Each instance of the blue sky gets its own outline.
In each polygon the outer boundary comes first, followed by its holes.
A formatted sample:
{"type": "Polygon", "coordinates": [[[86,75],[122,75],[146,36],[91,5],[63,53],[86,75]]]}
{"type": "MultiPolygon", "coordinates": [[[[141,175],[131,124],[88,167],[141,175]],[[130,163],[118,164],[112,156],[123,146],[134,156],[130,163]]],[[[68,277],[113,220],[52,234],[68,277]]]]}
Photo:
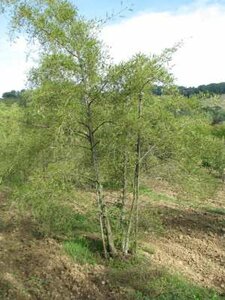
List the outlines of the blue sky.
{"type": "MultiPolygon", "coordinates": [[[[157,12],[162,11],[175,11],[184,6],[196,4],[196,5],[200,4],[201,5],[206,4],[221,3],[219,4],[225,3],[223,0],[217,1],[212,1],[214,0],[209,1],[205,0],[201,1],[185,0],[134,0],[127,1],[129,0],[124,0],[122,5],[134,8],[133,9],[133,15],[142,12],[149,12],[153,11],[157,12]]],[[[114,10],[117,11],[121,8],[121,0],[73,0],[73,3],[79,8],[80,12],[86,16],[91,18],[97,16],[103,17],[106,12],[110,12],[114,10]]],[[[125,16],[129,17],[130,13],[125,14],[125,16]]]]}
{"type": "MultiPolygon", "coordinates": [[[[171,47],[176,43],[183,40],[183,46],[174,57],[174,65],[173,72],[177,84],[188,86],[195,86],[208,83],[225,81],[225,44],[223,40],[225,24],[225,0],[216,0],[212,1],[202,0],[176,0],[172,1],[164,0],[160,1],[154,0],[123,0],[123,6],[133,7],[133,12],[128,11],[123,14],[126,18],[116,18],[110,23],[105,26],[100,37],[108,47],[110,53],[115,62],[118,62],[129,58],[137,52],[152,53],[160,53],[165,47],[171,47]]],[[[7,34],[6,19],[0,15],[0,97],[3,92],[8,91],[13,89],[18,90],[25,87],[26,79],[26,73],[32,65],[32,60],[27,61],[26,57],[27,47],[24,38],[19,38],[16,43],[10,43],[7,34]]],[[[121,7],[121,0],[72,0],[79,9],[80,13],[88,18],[104,18],[106,12],[119,11],[121,7]]]]}
{"type": "MultiPolygon", "coordinates": [[[[123,6],[128,6],[133,8],[133,14],[142,11],[149,11],[153,10],[155,11],[170,10],[174,10],[178,8],[182,5],[185,5],[194,1],[189,0],[176,0],[172,1],[164,0],[160,1],[154,0],[133,0],[129,1],[122,1],[123,6]]],[[[115,0],[100,0],[96,1],[90,0],[74,0],[75,6],[76,4],[81,13],[89,17],[95,17],[96,15],[100,16],[104,16],[107,11],[109,12],[113,10],[118,11],[121,7],[121,1],[115,0]]]]}

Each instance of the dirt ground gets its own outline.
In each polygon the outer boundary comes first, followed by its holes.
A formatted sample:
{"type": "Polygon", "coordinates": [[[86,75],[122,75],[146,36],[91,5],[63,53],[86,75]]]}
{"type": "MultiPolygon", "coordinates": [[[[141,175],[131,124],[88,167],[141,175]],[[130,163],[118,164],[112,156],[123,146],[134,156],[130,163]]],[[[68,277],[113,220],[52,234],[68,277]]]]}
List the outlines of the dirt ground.
{"type": "MultiPolygon", "coordinates": [[[[103,289],[96,281],[96,277],[100,278],[104,271],[102,266],[81,266],[71,261],[63,252],[59,244],[55,240],[38,236],[33,227],[33,223],[29,219],[18,220],[14,206],[9,209],[5,195],[0,194],[0,299],[7,300],[21,300],[34,299],[47,300],[52,299],[56,300],[89,299],[121,299],[120,292],[105,286],[105,281],[103,289]]],[[[177,203],[161,202],[153,204],[158,206],[166,231],[162,236],[149,235],[145,239],[145,243],[149,243],[155,250],[150,259],[154,264],[168,268],[172,272],[179,272],[199,285],[213,288],[225,294],[225,215],[216,214],[199,209],[189,208],[181,208],[177,203]]],[[[220,194],[220,203],[225,202],[225,194],[220,194]]]]}
{"type": "Polygon", "coordinates": [[[3,194],[0,197],[0,299],[7,300],[15,300],[40,299],[47,300],[52,299],[56,300],[89,299],[105,299],[105,295],[102,295],[98,288],[91,279],[96,272],[102,272],[96,267],[88,268],[72,263],[68,257],[64,255],[62,250],[58,243],[52,239],[43,238],[35,235],[33,224],[29,220],[23,221],[18,221],[12,206],[10,214],[3,194]]]}
{"type": "Polygon", "coordinates": [[[164,212],[164,223],[167,229],[166,234],[162,237],[149,238],[149,243],[153,244],[155,252],[152,257],[153,261],[158,265],[165,266],[171,270],[181,273],[186,277],[191,279],[194,282],[202,286],[212,288],[225,293],[225,216],[208,213],[194,209],[188,208],[180,210],[175,207],[171,208],[168,204],[163,204],[162,209],[164,212]]]}

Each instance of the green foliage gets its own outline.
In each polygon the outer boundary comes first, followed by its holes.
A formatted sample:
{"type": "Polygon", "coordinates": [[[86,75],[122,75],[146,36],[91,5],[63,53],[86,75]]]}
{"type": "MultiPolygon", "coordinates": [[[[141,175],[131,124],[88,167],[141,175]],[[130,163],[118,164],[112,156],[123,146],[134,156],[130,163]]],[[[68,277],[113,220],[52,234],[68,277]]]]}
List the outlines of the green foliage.
{"type": "Polygon", "coordinates": [[[77,239],[64,242],[63,245],[63,247],[67,254],[76,262],[82,264],[96,264],[96,257],[93,252],[92,250],[91,252],[90,246],[87,240],[83,238],[77,238],[77,239]]]}
{"type": "Polygon", "coordinates": [[[157,299],[162,300],[177,300],[182,299],[186,300],[191,299],[199,299],[218,300],[222,299],[215,291],[196,286],[191,283],[184,278],[180,275],[169,274],[166,270],[160,269],[162,270],[156,269],[143,263],[140,264],[140,261],[133,264],[126,263],[123,266],[115,267],[110,271],[109,277],[111,281],[116,286],[123,286],[127,293],[124,295],[124,299],[145,300],[157,299]]]}
{"type": "MultiPolygon", "coordinates": [[[[98,38],[99,26],[93,21],[88,21],[79,16],[77,10],[70,1],[58,0],[12,1],[12,24],[14,29],[21,31],[32,41],[38,41],[40,48],[39,64],[31,70],[29,78],[32,89],[23,93],[24,106],[13,105],[9,107],[1,105],[0,110],[1,123],[0,162],[0,181],[17,184],[18,188],[17,200],[25,209],[29,209],[46,232],[69,235],[77,228],[86,228],[85,218],[70,207],[75,203],[83,202],[73,190],[80,188],[96,188],[99,208],[105,221],[108,213],[107,227],[110,222],[116,233],[117,244],[122,245],[119,224],[122,205],[106,202],[101,194],[102,188],[121,190],[126,186],[128,192],[134,188],[134,171],[139,164],[141,168],[141,175],[164,178],[173,184],[181,187],[188,198],[211,196],[216,189],[223,174],[225,166],[225,154],[222,128],[218,132],[212,128],[212,118],[219,121],[222,111],[217,112],[214,105],[209,106],[202,96],[187,99],[174,91],[173,78],[167,67],[177,47],[167,49],[159,55],[151,55],[137,54],[127,61],[112,65],[98,38]],[[153,92],[158,85],[162,88],[159,97],[153,92]],[[138,140],[140,152],[137,156],[138,140]]],[[[140,217],[140,227],[144,230],[161,231],[159,216],[146,208],[140,217]]],[[[157,201],[165,197],[148,191],[157,201]]],[[[125,215],[128,220],[131,203],[127,203],[125,215]]],[[[17,96],[14,92],[4,98],[17,96]]],[[[110,231],[104,228],[103,235],[110,231]]],[[[97,210],[93,208],[93,214],[97,215],[97,210]]],[[[124,225],[130,224],[127,219],[124,225]]]]}
{"type": "Polygon", "coordinates": [[[212,120],[212,125],[214,125],[222,123],[225,121],[225,111],[222,107],[218,106],[215,106],[211,107],[205,107],[204,110],[211,116],[212,120]]]}
{"type": "Polygon", "coordinates": [[[210,213],[222,215],[225,215],[225,209],[223,208],[213,208],[209,207],[211,208],[206,208],[205,210],[210,213]]]}
{"type": "MultiPolygon", "coordinates": [[[[111,65],[97,36],[98,28],[97,23],[84,20],[69,1],[59,0],[17,1],[11,0],[14,5],[13,27],[26,32],[31,40],[38,41],[40,48],[39,65],[31,70],[29,79],[33,89],[23,93],[22,102],[11,103],[20,96],[14,91],[3,95],[5,103],[0,103],[0,182],[13,185],[13,198],[23,214],[30,213],[38,225],[40,234],[62,238],[64,251],[80,264],[96,264],[103,254],[103,246],[99,236],[99,210],[103,213],[106,221],[105,205],[117,248],[122,249],[124,231],[121,220],[122,211],[119,194],[126,184],[127,193],[132,192],[134,181],[134,170],[137,163],[137,137],[140,137],[141,151],[140,155],[141,175],[165,179],[183,191],[176,198],[156,193],[149,188],[140,186],[139,192],[154,201],[167,201],[178,202],[180,196],[189,199],[209,197],[216,191],[220,179],[224,176],[225,160],[224,137],[224,111],[221,106],[209,105],[203,96],[187,98],[181,96],[174,92],[173,79],[167,67],[172,55],[176,49],[167,49],[160,55],[137,54],[129,60],[116,65],[111,65]],[[95,186],[106,188],[110,196],[96,208],[91,191],[95,186]],[[110,193],[112,189],[116,190],[116,199],[110,193]],[[137,108],[142,99],[141,114],[137,108]]],[[[122,260],[118,259],[108,262],[110,282],[117,286],[123,286],[127,292],[123,299],[157,299],[161,300],[184,299],[220,299],[215,292],[195,286],[179,276],[169,274],[164,270],[155,269],[141,256],[129,259],[129,255],[122,260]]],[[[138,226],[142,235],[146,233],[159,234],[164,230],[159,211],[147,203],[141,207],[138,226]]],[[[124,227],[129,224],[131,195],[126,198],[124,227]]],[[[210,212],[224,215],[224,209],[214,210],[210,207],[210,212]]],[[[144,248],[145,252],[151,253],[155,250],[144,248]]],[[[96,196],[102,199],[98,188],[96,196]]],[[[132,235],[135,230],[131,228],[132,235]]]]}
{"type": "Polygon", "coordinates": [[[169,196],[163,193],[158,193],[154,192],[151,188],[144,186],[140,186],[140,194],[142,195],[146,195],[150,197],[152,199],[150,200],[157,201],[162,201],[160,200],[164,201],[175,202],[177,201],[177,199],[171,196],[169,196]]]}
{"type": "Polygon", "coordinates": [[[179,90],[181,94],[185,96],[190,97],[196,94],[202,93],[212,95],[212,94],[216,94],[220,95],[225,94],[225,83],[223,82],[219,83],[213,83],[206,85],[201,85],[197,87],[184,87],[182,86],[178,87],[179,90]]]}
{"type": "Polygon", "coordinates": [[[83,232],[91,232],[98,231],[98,226],[95,217],[95,210],[90,203],[90,208],[83,211],[83,205],[89,201],[85,196],[85,195],[75,191],[69,185],[59,181],[57,182],[55,178],[51,178],[51,173],[49,171],[49,179],[45,173],[34,174],[32,178],[23,186],[18,186],[13,195],[14,201],[17,202],[22,213],[29,211],[37,222],[38,222],[40,231],[47,235],[51,235],[68,236],[73,237],[76,233],[83,232]]]}
{"type": "MultiPolygon", "coordinates": [[[[162,223],[161,217],[159,211],[150,204],[146,204],[142,206],[142,211],[139,217],[139,226],[140,232],[141,234],[145,233],[156,234],[161,234],[163,233],[165,229],[162,223]]],[[[159,195],[159,199],[163,199],[160,197],[162,195],[159,195]]]]}
{"type": "Polygon", "coordinates": [[[12,104],[17,104],[22,107],[24,107],[26,104],[23,98],[23,93],[26,91],[24,90],[19,91],[11,90],[13,91],[3,93],[2,98],[1,100],[0,98],[0,103],[3,103],[9,106],[14,105],[12,104]]]}

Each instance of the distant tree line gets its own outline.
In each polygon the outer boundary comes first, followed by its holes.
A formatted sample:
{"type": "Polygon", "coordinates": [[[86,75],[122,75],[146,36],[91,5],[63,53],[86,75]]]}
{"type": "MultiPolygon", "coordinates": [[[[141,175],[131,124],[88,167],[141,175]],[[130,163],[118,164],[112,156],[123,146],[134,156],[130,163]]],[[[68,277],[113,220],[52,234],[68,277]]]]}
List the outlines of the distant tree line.
{"type": "Polygon", "coordinates": [[[2,98],[0,98],[0,101],[3,102],[8,105],[11,105],[15,103],[19,104],[20,106],[24,106],[25,104],[22,99],[22,94],[26,91],[23,89],[19,91],[13,90],[9,91],[2,94],[2,98]]]}
{"type": "MultiPolygon", "coordinates": [[[[190,97],[201,93],[210,95],[217,94],[215,95],[220,95],[225,94],[225,82],[220,82],[222,83],[213,83],[206,85],[201,85],[197,87],[190,87],[178,86],[178,91],[179,89],[180,94],[186,97],[190,97]]],[[[164,93],[163,88],[164,87],[159,86],[155,86],[153,89],[153,93],[156,95],[161,95],[164,93]]]]}
{"type": "MultiPolygon", "coordinates": [[[[184,96],[189,98],[192,96],[197,95],[201,93],[211,96],[216,94],[219,95],[225,94],[225,82],[216,84],[212,83],[207,85],[201,85],[198,87],[187,87],[179,86],[178,89],[179,93],[184,96]]],[[[26,102],[23,96],[25,89],[19,91],[13,90],[6,92],[2,94],[2,98],[0,98],[0,102],[4,103],[9,106],[15,103],[22,107],[26,107],[26,102]]],[[[211,119],[212,119],[211,124],[214,125],[223,123],[225,120],[225,110],[221,106],[215,105],[216,106],[204,107],[203,110],[210,115],[211,119]]],[[[163,86],[158,86],[156,85],[151,88],[151,93],[157,96],[161,96],[166,94],[165,87],[163,86]]],[[[184,113],[183,111],[179,113],[184,113]]]]}
{"type": "Polygon", "coordinates": [[[209,95],[215,94],[220,95],[225,94],[225,82],[220,82],[222,83],[213,83],[206,85],[201,85],[197,87],[184,87],[182,86],[178,87],[179,90],[182,95],[189,97],[195,94],[203,93],[206,94],[211,94],[209,95]]]}
{"type": "MultiPolygon", "coordinates": [[[[225,82],[220,82],[222,83],[213,83],[206,85],[200,85],[197,87],[190,87],[178,86],[178,89],[181,95],[188,97],[202,93],[212,95],[214,94],[219,95],[225,94],[225,82]]],[[[2,99],[0,99],[11,103],[16,101],[20,99],[22,94],[25,90],[24,89],[20,91],[18,91],[12,90],[8,92],[6,92],[2,94],[2,99]]],[[[165,94],[165,91],[163,90],[164,86],[154,86],[152,89],[153,94],[157,95],[161,95],[165,94]]]]}

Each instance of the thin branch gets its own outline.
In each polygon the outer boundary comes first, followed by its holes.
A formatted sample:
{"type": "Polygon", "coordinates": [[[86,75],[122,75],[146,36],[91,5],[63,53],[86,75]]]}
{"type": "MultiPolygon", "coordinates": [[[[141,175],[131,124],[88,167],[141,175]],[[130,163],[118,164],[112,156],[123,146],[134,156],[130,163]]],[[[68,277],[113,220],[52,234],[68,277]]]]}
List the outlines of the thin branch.
{"type": "MultiPolygon", "coordinates": [[[[90,102],[88,104],[89,108],[93,103],[95,101],[96,101],[99,94],[100,93],[104,90],[105,86],[107,85],[109,81],[107,80],[106,80],[101,87],[97,92],[98,92],[98,95],[92,98],[90,102]]],[[[88,94],[89,98],[91,98],[90,95],[89,96],[88,94]]]]}
{"type": "Polygon", "coordinates": [[[87,133],[80,131],[75,131],[75,133],[84,138],[89,139],[89,135],[87,133]]]}
{"type": "Polygon", "coordinates": [[[99,143],[99,141],[97,141],[91,148],[92,151],[99,143]]]}
{"type": "MultiPolygon", "coordinates": [[[[68,47],[67,46],[62,44],[58,39],[55,39],[55,41],[58,45],[59,46],[64,48],[69,54],[77,59],[78,59],[79,62],[80,58],[78,54],[79,53],[74,53],[72,50],[68,49],[68,47]]],[[[51,35],[51,33],[46,30],[46,29],[42,27],[40,30],[41,31],[43,31],[49,38],[51,35]]],[[[68,39],[67,36],[66,38],[68,39]]],[[[68,41],[67,42],[68,44],[68,41]]]]}
{"type": "Polygon", "coordinates": [[[85,146],[78,145],[76,146],[90,151],[92,150],[90,148],[85,146]]]}
{"type": "Polygon", "coordinates": [[[155,145],[153,145],[153,146],[149,148],[147,152],[140,158],[140,164],[146,156],[157,146],[155,145]]]}
{"type": "Polygon", "coordinates": [[[95,134],[99,128],[100,129],[104,124],[109,123],[114,123],[111,121],[104,121],[96,127],[93,131],[92,133],[95,134]]]}
{"type": "Polygon", "coordinates": [[[87,128],[89,130],[90,130],[89,125],[84,123],[85,122],[81,122],[79,121],[78,123],[83,126],[87,128]]]}

